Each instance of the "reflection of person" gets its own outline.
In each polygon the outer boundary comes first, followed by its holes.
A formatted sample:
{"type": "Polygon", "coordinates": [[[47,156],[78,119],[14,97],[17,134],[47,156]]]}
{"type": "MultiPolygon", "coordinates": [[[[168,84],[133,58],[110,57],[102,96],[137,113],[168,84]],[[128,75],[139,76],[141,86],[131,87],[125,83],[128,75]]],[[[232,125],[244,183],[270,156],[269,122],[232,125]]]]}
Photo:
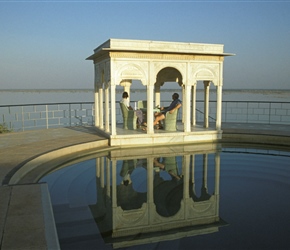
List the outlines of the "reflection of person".
{"type": "Polygon", "coordinates": [[[154,158],[154,170],[155,170],[153,184],[154,186],[153,193],[154,191],[154,201],[156,208],[157,213],[164,217],[169,217],[174,215],[180,211],[181,206],[181,202],[183,198],[183,193],[184,185],[182,181],[178,181],[181,179],[177,172],[177,164],[176,157],[165,157],[161,158],[154,158]],[[163,171],[156,170],[158,168],[163,171]]]}
{"type": "Polygon", "coordinates": [[[177,109],[181,107],[181,99],[180,101],[178,93],[174,93],[172,96],[173,101],[171,102],[170,106],[166,107],[162,107],[160,108],[161,112],[157,112],[154,114],[155,118],[153,125],[155,126],[159,124],[160,121],[165,119],[165,116],[167,112],[172,113],[177,109]]]}
{"type": "Polygon", "coordinates": [[[153,164],[154,166],[154,170],[158,172],[161,170],[163,170],[167,172],[170,176],[177,180],[181,180],[182,177],[183,176],[178,174],[178,169],[176,159],[175,157],[164,157],[161,161],[160,158],[154,158],[153,164]]]}
{"type": "Polygon", "coordinates": [[[127,186],[132,183],[131,178],[131,174],[134,169],[135,169],[134,162],[133,160],[124,160],[122,166],[122,168],[120,174],[123,178],[122,184],[126,186],[127,186]]]}
{"type": "Polygon", "coordinates": [[[153,165],[154,163],[154,167],[158,167],[158,169],[160,169],[164,170],[165,166],[164,164],[160,162],[160,158],[154,158],[153,165]]]}
{"type": "MultiPolygon", "coordinates": [[[[130,105],[130,103],[128,97],[129,97],[128,92],[123,92],[122,96],[122,100],[119,102],[122,103],[127,107],[128,107],[129,110],[133,110],[133,109],[130,105]]],[[[141,126],[143,122],[143,114],[141,110],[135,110],[135,112],[137,116],[138,125],[141,126]]]]}
{"type": "MultiPolygon", "coordinates": [[[[141,209],[143,202],[144,204],[147,200],[147,193],[145,192],[140,192],[134,188],[134,183],[135,181],[138,186],[140,178],[137,178],[137,182],[135,177],[134,176],[134,172],[139,168],[135,165],[137,164],[137,160],[135,159],[131,159],[129,160],[123,160],[120,175],[122,178],[122,182],[121,180],[120,185],[117,186],[117,206],[119,206],[124,210],[141,209]]],[[[147,175],[148,174],[143,175],[146,177],[147,175]]],[[[138,173],[143,176],[142,174],[138,173]]]]}

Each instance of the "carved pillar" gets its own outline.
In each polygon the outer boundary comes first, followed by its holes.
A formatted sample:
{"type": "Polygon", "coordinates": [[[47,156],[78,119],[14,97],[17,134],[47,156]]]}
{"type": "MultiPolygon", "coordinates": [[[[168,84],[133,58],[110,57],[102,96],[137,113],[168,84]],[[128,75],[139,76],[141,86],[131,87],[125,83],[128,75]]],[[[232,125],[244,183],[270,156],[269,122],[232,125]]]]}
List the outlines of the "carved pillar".
{"type": "Polygon", "coordinates": [[[183,108],[184,126],[184,132],[189,132],[191,131],[190,118],[190,109],[191,107],[190,102],[191,90],[191,86],[186,84],[184,87],[184,104],[182,108],[183,108]]]}
{"type": "Polygon", "coordinates": [[[115,84],[111,84],[111,135],[116,135],[116,88],[115,84]]]}
{"type": "Polygon", "coordinates": [[[99,90],[99,125],[100,129],[103,129],[104,128],[103,119],[103,109],[104,111],[103,104],[103,90],[101,87],[99,90]]]}
{"type": "Polygon", "coordinates": [[[216,128],[217,130],[221,130],[221,126],[222,112],[222,86],[217,86],[217,93],[216,110],[216,128]]]}
{"type": "Polygon", "coordinates": [[[210,82],[208,81],[204,81],[204,127],[207,128],[208,128],[209,124],[208,117],[209,119],[209,88],[210,82]]]}
{"type": "Polygon", "coordinates": [[[110,115],[109,100],[110,99],[109,96],[109,84],[107,84],[105,90],[105,130],[106,132],[110,132],[109,116],[110,115]]]}
{"type": "Polygon", "coordinates": [[[192,105],[191,109],[192,113],[192,125],[195,126],[196,124],[196,85],[195,83],[192,87],[192,91],[191,95],[192,105]]]}
{"type": "Polygon", "coordinates": [[[97,84],[95,84],[94,102],[94,109],[95,123],[95,127],[98,127],[99,125],[99,86],[98,88],[97,84]]]}
{"type": "Polygon", "coordinates": [[[155,85],[155,106],[159,105],[160,107],[160,84],[158,81],[155,85]]]}
{"type": "Polygon", "coordinates": [[[217,95],[217,115],[216,126],[217,130],[221,130],[222,116],[222,95],[223,77],[223,59],[220,64],[219,71],[219,77],[217,85],[218,86],[217,93],[218,97],[217,95]]]}
{"type": "Polygon", "coordinates": [[[130,89],[132,84],[132,80],[122,80],[120,84],[120,85],[124,87],[124,92],[128,92],[129,98],[130,100],[130,89]]]}
{"type": "Polygon", "coordinates": [[[99,70],[99,66],[94,62],[94,116],[95,120],[94,124],[96,128],[97,127],[99,126],[99,84],[101,75],[99,70]]]}
{"type": "MultiPolygon", "coordinates": [[[[153,90],[154,86],[149,83],[147,86],[147,109],[148,111],[153,110],[153,90]]],[[[153,134],[154,132],[153,123],[154,119],[153,112],[147,112],[147,134],[153,134]]]]}
{"type": "MultiPolygon", "coordinates": [[[[183,101],[183,105],[182,110],[183,110],[182,115],[182,123],[184,123],[185,119],[184,119],[186,114],[185,109],[187,109],[183,106],[186,106],[186,93],[185,95],[186,90],[184,84],[182,87],[182,97],[179,98],[183,101]]],[[[185,128],[184,126],[184,130],[185,132],[185,128]]]]}

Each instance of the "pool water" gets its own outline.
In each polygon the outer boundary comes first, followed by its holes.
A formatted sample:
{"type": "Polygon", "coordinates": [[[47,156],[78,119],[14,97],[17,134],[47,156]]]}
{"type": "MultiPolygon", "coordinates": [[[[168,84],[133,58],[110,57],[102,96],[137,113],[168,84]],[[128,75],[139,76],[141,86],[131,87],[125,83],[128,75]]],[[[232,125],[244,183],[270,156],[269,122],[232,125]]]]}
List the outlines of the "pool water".
{"type": "Polygon", "coordinates": [[[101,154],[93,154],[76,160],[63,166],[59,166],[53,171],[42,178],[39,182],[48,182],[61,249],[232,249],[290,249],[290,154],[287,150],[263,148],[253,145],[237,145],[205,144],[203,145],[194,145],[136,149],[126,149],[111,151],[101,154]]]}

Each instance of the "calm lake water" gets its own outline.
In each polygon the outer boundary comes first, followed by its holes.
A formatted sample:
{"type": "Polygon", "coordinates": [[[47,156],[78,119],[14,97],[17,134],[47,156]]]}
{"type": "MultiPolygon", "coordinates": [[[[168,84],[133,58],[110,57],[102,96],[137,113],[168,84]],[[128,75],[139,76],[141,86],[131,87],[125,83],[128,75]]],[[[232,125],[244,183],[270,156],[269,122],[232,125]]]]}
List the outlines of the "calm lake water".
{"type": "Polygon", "coordinates": [[[215,144],[201,144],[197,145],[159,147],[158,150],[134,148],[134,156],[129,156],[128,149],[113,151],[104,156],[94,155],[80,159],[55,170],[53,165],[48,174],[39,181],[48,182],[61,249],[130,249],[134,250],[218,249],[290,249],[289,231],[290,209],[290,152],[275,148],[247,145],[235,146],[215,144]]]}
{"type": "MultiPolygon", "coordinates": [[[[0,90],[0,105],[32,104],[49,103],[79,102],[94,102],[94,91],[90,89],[74,89],[60,90],[52,89],[50,90],[0,90]]],[[[290,90],[224,90],[223,91],[223,101],[277,101],[286,102],[290,101],[290,90]]],[[[133,101],[142,100],[146,99],[146,90],[142,90],[132,89],[130,95],[130,100],[133,101]]],[[[164,89],[161,93],[161,100],[171,100],[171,96],[173,92],[181,93],[180,89],[164,89]]],[[[210,100],[216,100],[216,92],[214,87],[210,91],[210,100]]],[[[197,100],[203,100],[203,90],[197,90],[197,100]]],[[[120,88],[117,92],[117,100],[121,99],[122,91],[120,88]]]]}

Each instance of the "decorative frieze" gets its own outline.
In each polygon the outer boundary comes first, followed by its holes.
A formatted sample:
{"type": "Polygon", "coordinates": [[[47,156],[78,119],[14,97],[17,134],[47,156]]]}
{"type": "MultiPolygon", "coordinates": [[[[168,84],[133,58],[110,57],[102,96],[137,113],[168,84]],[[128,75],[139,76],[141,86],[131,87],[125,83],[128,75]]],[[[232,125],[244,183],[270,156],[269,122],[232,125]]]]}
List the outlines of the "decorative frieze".
{"type": "Polygon", "coordinates": [[[120,58],[125,59],[123,58],[130,59],[142,59],[155,60],[153,59],[160,60],[170,60],[185,61],[183,60],[190,61],[223,61],[223,56],[215,55],[209,55],[189,54],[185,54],[181,53],[177,54],[165,53],[155,53],[135,52],[110,52],[109,54],[110,58],[120,58]]]}

